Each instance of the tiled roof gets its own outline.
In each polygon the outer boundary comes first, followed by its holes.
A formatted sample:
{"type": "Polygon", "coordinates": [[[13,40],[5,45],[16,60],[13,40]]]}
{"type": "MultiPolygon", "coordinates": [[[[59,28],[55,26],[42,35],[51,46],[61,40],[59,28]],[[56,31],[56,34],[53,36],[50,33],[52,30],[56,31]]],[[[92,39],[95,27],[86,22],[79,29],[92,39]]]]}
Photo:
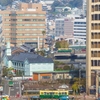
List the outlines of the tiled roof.
{"type": "Polygon", "coordinates": [[[27,53],[23,52],[25,53],[22,53],[15,55],[10,59],[13,61],[19,61],[24,62],[26,58],[30,63],[53,63],[53,60],[50,58],[46,58],[36,54],[32,53],[30,53],[26,52],[27,53]]]}
{"type": "Polygon", "coordinates": [[[46,58],[39,55],[38,54],[37,58],[31,59],[33,58],[28,58],[28,61],[31,63],[53,63],[53,60],[50,58],[46,58]]]}

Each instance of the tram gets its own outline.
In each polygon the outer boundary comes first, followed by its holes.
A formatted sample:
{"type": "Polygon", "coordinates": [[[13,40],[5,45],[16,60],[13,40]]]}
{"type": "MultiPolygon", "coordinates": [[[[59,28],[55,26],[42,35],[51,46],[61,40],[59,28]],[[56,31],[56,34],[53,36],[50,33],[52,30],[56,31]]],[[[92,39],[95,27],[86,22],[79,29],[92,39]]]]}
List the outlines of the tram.
{"type": "Polygon", "coordinates": [[[39,94],[41,99],[52,98],[59,99],[59,98],[64,96],[69,97],[69,93],[68,90],[40,90],[40,94],[39,94]]]}

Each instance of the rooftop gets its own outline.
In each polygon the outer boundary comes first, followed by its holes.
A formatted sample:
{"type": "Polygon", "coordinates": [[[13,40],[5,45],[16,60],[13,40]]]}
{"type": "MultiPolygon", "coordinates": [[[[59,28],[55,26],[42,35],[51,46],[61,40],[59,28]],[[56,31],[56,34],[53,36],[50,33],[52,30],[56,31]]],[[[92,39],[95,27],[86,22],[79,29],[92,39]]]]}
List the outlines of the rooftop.
{"type": "Polygon", "coordinates": [[[42,71],[32,72],[35,73],[41,73],[39,74],[46,73],[64,73],[68,72],[66,73],[73,72],[78,72],[78,70],[63,70],[61,71],[42,71]]]}
{"type": "Polygon", "coordinates": [[[17,54],[16,55],[8,56],[7,56],[9,60],[16,61],[23,62],[27,59],[29,62],[30,63],[53,63],[53,60],[51,58],[47,58],[39,55],[37,54],[25,52],[17,54]]]}

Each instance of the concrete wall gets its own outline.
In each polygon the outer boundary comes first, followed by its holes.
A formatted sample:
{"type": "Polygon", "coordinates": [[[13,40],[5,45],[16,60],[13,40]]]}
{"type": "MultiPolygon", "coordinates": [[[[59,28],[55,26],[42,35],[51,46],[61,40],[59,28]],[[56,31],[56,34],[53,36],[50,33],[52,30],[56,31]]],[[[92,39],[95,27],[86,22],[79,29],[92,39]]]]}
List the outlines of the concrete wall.
{"type": "Polygon", "coordinates": [[[30,64],[30,75],[34,74],[33,73],[33,72],[40,71],[54,71],[54,64],[52,63],[37,63],[33,64],[30,64]]]}

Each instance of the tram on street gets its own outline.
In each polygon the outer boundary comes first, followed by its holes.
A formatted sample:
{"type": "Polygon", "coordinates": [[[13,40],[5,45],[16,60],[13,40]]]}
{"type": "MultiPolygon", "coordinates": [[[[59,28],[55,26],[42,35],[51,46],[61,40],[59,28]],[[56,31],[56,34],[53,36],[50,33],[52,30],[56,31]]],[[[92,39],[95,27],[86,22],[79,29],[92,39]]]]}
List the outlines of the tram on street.
{"type": "MultiPolygon", "coordinates": [[[[59,99],[59,98],[64,96],[69,97],[69,91],[67,90],[40,90],[40,91],[39,95],[41,99],[45,99],[50,98],[59,99]]],[[[61,100],[62,100],[62,99],[61,98],[61,100]]],[[[66,98],[66,100],[67,100],[67,99],[66,98]]]]}

